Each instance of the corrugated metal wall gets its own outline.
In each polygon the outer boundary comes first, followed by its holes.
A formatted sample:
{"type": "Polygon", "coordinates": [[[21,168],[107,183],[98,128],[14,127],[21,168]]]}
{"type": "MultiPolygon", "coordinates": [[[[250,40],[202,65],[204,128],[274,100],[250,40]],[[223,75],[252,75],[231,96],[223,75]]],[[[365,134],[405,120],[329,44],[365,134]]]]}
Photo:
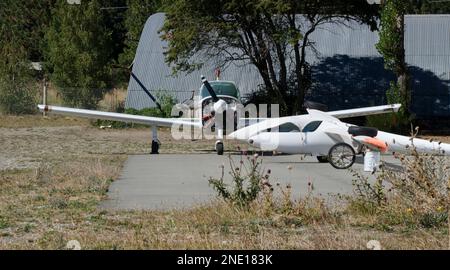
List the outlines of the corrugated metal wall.
{"type": "Polygon", "coordinates": [[[410,67],[412,78],[413,103],[411,109],[419,115],[424,117],[443,116],[450,116],[450,15],[410,15],[405,18],[405,44],[406,60],[410,67]]]}
{"type": "MultiPolygon", "coordinates": [[[[309,51],[307,60],[312,66],[313,85],[308,95],[309,99],[325,103],[333,110],[382,104],[386,103],[385,93],[390,81],[395,79],[392,73],[384,70],[382,58],[374,46],[378,41],[378,33],[370,31],[368,27],[354,22],[346,22],[346,24],[326,24],[314,32],[310,39],[316,42],[317,55],[309,51]]],[[[405,37],[406,59],[412,73],[413,99],[412,109],[420,117],[450,116],[450,15],[408,15],[405,19],[405,37]]],[[[160,13],[151,16],[146,23],[137,51],[133,71],[141,80],[148,89],[169,91],[180,101],[190,98],[193,90],[197,90],[201,83],[200,78],[202,74],[213,80],[215,67],[214,60],[207,62],[201,70],[186,74],[181,73],[173,78],[171,68],[165,63],[163,53],[166,44],[160,40],[158,32],[164,21],[164,14],[160,13]]],[[[232,64],[222,71],[222,78],[236,82],[243,96],[253,91],[263,82],[253,65],[241,63],[237,66],[232,64]]],[[[125,107],[138,109],[155,106],[152,102],[131,77],[125,107]]]]}

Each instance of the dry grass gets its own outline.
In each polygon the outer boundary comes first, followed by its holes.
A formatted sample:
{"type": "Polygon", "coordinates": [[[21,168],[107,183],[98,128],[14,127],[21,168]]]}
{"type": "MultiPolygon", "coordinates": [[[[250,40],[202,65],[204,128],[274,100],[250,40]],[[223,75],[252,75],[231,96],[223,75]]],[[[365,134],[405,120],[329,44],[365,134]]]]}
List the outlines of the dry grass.
{"type": "Polygon", "coordinates": [[[119,107],[123,107],[127,94],[127,90],[125,89],[113,89],[104,95],[103,99],[99,102],[99,109],[101,110],[112,111],[112,112],[116,111],[119,107]]]}
{"type": "MultiPolygon", "coordinates": [[[[105,198],[110,182],[117,178],[127,154],[150,153],[150,133],[149,129],[102,130],[90,126],[88,121],[80,120],[68,121],[64,118],[52,118],[44,120],[34,116],[19,118],[0,116],[0,249],[62,249],[70,239],[77,239],[84,249],[366,249],[367,240],[378,239],[384,249],[444,249],[448,247],[448,229],[444,226],[431,227],[413,226],[409,223],[387,222],[380,218],[387,216],[343,207],[324,204],[321,199],[313,196],[295,202],[290,200],[289,194],[285,189],[287,196],[271,202],[264,196],[250,206],[247,210],[234,207],[220,201],[206,203],[193,209],[165,211],[105,211],[98,208],[99,202],[105,198]]],[[[162,152],[204,152],[211,148],[211,142],[199,141],[193,142],[173,141],[167,131],[162,130],[162,152]]]]}
{"type": "Polygon", "coordinates": [[[0,128],[24,128],[47,127],[51,127],[74,126],[90,126],[90,121],[85,119],[56,116],[48,117],[42,117],[42,115],[28,115],[22,116],[6,115],[0,115],[0,128]]]}

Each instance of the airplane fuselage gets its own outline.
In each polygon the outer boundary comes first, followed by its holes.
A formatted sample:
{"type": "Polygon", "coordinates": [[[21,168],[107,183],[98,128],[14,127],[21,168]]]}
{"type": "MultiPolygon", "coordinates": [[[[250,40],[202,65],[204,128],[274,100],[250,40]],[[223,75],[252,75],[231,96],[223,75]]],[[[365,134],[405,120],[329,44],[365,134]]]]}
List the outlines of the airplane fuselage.
{"type": "MultiPolygon", "coordinates": [[[[321,114],[314,113],[305,115],[284,117],[275,119],[270,119],[252,126],[241,129],[230,135],[229,138],[246,142],[255,147],[265,151],[274,151],[292,154],[303,154],[317,156],[327,156],[332,146],[338,143],[345,143],[352,147],[357,155],[362,149],[362,144],[353,136],[347,130],[354,125],[343,122],[336,118],[321,114]]],[[[404,136],[381,131],[378,131],[378,133],[374,138],[384,142],[387,146],[387,152],[409,152],[414,146],[418,152],[434,154],[439,154],[450,155],[450,144],[448,144],[404,136]]]]}

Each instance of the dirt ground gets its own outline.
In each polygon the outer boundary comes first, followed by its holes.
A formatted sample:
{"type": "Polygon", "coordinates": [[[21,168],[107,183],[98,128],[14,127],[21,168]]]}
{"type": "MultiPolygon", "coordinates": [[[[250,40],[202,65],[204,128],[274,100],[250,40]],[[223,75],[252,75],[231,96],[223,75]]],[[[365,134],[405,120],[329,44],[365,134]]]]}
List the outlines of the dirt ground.
{"type": "MultiPolygon", "coordinates": [[[[63,160],[68,157],[77,157],[91,155],[123,155],[146,154],[151,153],[151,142],[152,134],[149,128],[104,129],[91,125],[90,121],[81,119],[61,117],[53,117],[45,118],[38,116],[19,117],[15,116],[2,116],[0,120],[0,170],[11,169],[18,169],[37,168],[41,162],[49,161],[56,162],[63,160]]],[[[214,140],[208,140],[173,140],[169,129],[160,128],[158,134],[161,143],[160,153],[194,153],[214,151],[214,140]]],[[[236,149],[237,143],[231,142],[227,143],[228,149],[236,149]]]]}

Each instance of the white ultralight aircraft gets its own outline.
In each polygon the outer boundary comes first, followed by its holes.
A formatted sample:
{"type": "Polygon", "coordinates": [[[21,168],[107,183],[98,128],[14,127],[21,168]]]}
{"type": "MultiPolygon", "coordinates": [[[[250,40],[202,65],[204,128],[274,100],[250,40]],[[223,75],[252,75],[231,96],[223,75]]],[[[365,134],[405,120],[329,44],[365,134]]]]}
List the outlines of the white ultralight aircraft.
{"type": "MultiPolygon", "coordinates": [[[[325,112],[313,109],[307,109],[308,114],[283,117],[258,119],[259,122],[240,128],[225,137],[245,142],[264,151],[274,151],[291,154],[303,154],[317,156],[319,162],[328,162],[337,169],[345,169],[351,167],[355,161],[356,155],[365,154],[365,167],[375,168],[380,158],[380,153],[391,152],[406,152],[415,147],[418,152],[442,155],[450,155],[450,144],[409,137],[380,131],[370,127],[361,127],[342,122],[338,119],[395,112],[399,110],[400,104],[367,107],[354,109],[325,112]]],[[[203,128],[205,123],[204,119],[174,118],[164,118],[125,114],[54,106],[38,105],[39,110],[51,113],[72,116],[136,123],[152,126],[153,134],[152,148],[157,142],[157,126],[171,127],[175,125],[190,128],[203,128]]],[[[227,110],[235,110],[235,104],[230,105],[225,99],[217,95],[207,80],[202,76],[202,82],[211,96],[213,108],[208,118],[220,119],[227,110]]],[[[215,121],[217,136],[215,147],[219,155],[223,154],[223,120],[215,121]]]]}

